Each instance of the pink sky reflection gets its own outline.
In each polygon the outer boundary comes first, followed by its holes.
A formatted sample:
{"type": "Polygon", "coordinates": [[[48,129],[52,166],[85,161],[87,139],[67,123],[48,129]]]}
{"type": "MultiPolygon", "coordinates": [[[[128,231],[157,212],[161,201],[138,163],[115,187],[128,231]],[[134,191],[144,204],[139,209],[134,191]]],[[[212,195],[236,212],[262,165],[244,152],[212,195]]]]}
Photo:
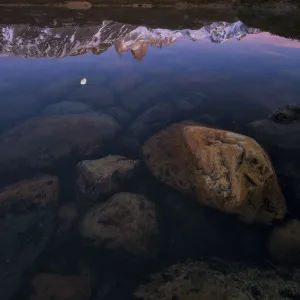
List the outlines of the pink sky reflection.
{"type": "Polygon", "coordinates": [[[291,48],[300,48],[300,42],[296,40],[292,40],[271,34],[267,32],[263,32],[261,33],[252,35],[248,35],[242,39],[243,43],[249,43],[262,44],[291,48]]]}

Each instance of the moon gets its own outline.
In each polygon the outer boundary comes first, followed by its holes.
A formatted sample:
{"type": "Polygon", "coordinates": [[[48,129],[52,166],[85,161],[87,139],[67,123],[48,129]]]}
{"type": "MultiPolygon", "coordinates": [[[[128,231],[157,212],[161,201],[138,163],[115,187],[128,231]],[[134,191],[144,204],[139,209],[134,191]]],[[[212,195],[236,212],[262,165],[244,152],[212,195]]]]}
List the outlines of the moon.
{"type": "Polygon", "coordinates": [[[87,83],[87,79],[85,78],[83,78],[80,82],[81,85],[85,85],[87,83]]]}

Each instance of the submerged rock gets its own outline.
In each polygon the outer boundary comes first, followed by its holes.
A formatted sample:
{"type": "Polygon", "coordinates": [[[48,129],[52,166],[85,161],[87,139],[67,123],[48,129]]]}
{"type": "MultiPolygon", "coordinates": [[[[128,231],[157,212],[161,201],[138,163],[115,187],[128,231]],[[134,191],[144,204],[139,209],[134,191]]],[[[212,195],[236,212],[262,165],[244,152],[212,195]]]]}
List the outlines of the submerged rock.
{"type": "Polygon", "coordinates": [[[131,160],[122,156],[110,155],[103,158],[96,160],[83,161],[78,164],[77,169],[78,174],[77,185],[80,195],[81,204],[86,205],[96,203],[99,198],[120,191],[121,187],[124,187],[137,178],[139,167],[139,160],[131,160]]]}
{"type": "Polygon", "coordinates": [[[89,113],[84,114],[42,117],[31,119],[23,123],[0,135],[0,173],[18,172],[23,170],[32,169],[39,169],[52,166],[59,162],[62,163],[69,160],[76,160],[93,155],[103,155],[106,142],[110,142],[114,137],[120,128],[116,121],[111,117],[105,114],[89,113]]]}
{"type": "Polygon", "coordinates": [[[270,238],[268,242],[268,248],[270,253],[275,260],[282,263],[300,263],[300,220],[291,220],[286,224],[282,226],[275,228],[271,234],[270,238]]]}
{"type": "MultiPolygon", "coordinates": [[[[59,196],[59,190],[58,179],[55,177],[47,175],[42,175],[33,179],[29,179],[20,181],[16,183],[5,187],[0,190],[0,217],[4,218],[8,214],[17,214],[29,212],[35,209],[46,209],[56,207],[59,196]]],[[[1,225],[1,218],[0,223],[1,225]]]]}
{"type": "Polygon", "coordinates": [[[129,253],[137,255],[147,256],[153,254],[154,247],[153,240],[158,232],[156,216],[155,205],[142,195],[131,193],[116,193],[107,202],[99,204],[91,208],[85,215],[80,225],[80,232],[82,237],[91,241],[92,245],[99,247],[105,247],[112,250],[124,250],[129,253]]]}
{"type": "Polygon", "coordinates": [[[29,300],[86,300],[90,299],[91,291],[90,283],[87,278],[79,276],[66,276],[55,274],[39,274],[32,280],[31,285],[34,291],[29,300]]]}
{"type": "Polygon", "coordinates": [[[282,105],[284,106],[280,107],[272,112],[269,117],[272,122],[283,124],[288,124],[298,120],[299,122],[300,118],[300,106],[294,105],[282,105]]]}
{"type": "Polygon", "coordinates": [[[300,288],[299,284],[300,276],[299,270],[292,270],[288,278],[279,274],[274,270],[263,270],[259,268],[249,267],[245,265],[233,264],[218,262],[187,262],[172,266],[158,273],[152,275],[146,284],[139,286],[134,293],[135,297],[142,300],[168,300],[172,299],[187,300],[201,299],[206,300],[255,300],[272,299],[276,300],[297,299],[300,297],[300,288]]]}
{"type": "Polygon", "coordinates": [[[59,191],[57,178],[50,176],[44,175],[28,180],[24,180],[4,188],[0,192],[0,238],[1,242],[0,253],[0,271],[1,293],[1,300],[6,300],[11,299],[13,293],[17,291],[21,282],[22,276],[26,271],[35,261],[47,245],[54,231],[55,225],[55,211],[57,204],[59,191]]]}
{"type": "Polygon", "coordinates": [[[275,219],[283,219],[286,211],[285,199],[282,194],[272,165],[267,155],[259,145],[251,138],[232,132],[205,127],[195,123],[183,122],[171,126],[151,137],[143,146],[143,152],[147,165],[157,179],[185,193],[194,195],[200,203],[216,208],[224,212],[239,215],[245,222],[259,222],[268,223],[275,219]]]}
{"type": "Polygon", "coordinates": [[[91,107],[83,103],[73,101],[63,101],[58,103],[57,103],[47,106],[41,113],[41,115],[48,115],[46,116],[55,115],[59,115],[78,114],[87,113],[92,111],[91,107]]]}

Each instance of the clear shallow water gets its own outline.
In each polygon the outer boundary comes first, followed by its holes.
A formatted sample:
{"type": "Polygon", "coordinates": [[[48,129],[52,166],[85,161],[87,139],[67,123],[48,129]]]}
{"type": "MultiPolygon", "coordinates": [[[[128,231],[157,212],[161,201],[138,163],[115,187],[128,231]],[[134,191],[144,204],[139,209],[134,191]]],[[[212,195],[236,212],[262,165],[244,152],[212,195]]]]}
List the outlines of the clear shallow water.
{"type": "MultiPolygon", "coordinates": [[[[289,214],[299,217],[299,142],[299,127],[284,127],[283,131],[267,127],[267,131],[261,134],[261,127],[251,125],[254,120],[267,121],[270,113],[282,104],[300,104],[300,43],[298,30],[290,25],[293,19],[289,16],[274,16],[275,22],[263,12],[246,15],[239,12],[189,13],[165,13],[172,21],[147,16],[144,12],[137,11],[129,17],[112,14],[84,13],[57,18],[44,12],[42,20],[37,20],[37,13],[14,20],[8,19],[0,28],[0,186],[44,172],[60,177],[60,205],[78,199],[75,190],[76,164],[79,160],[113,154],[123,155],[130,158],[140,158],[140,147],[147,138],[164,127],[181,120],[195,120],[214,127],[223,128],[255,137],[270,155],[288,204],[289,214]],[[73,143],[96,133],[85,123],[60,123],[59,119],[50,124],[42,122],[50,116],[86,115],[97,120],[94,114],[104,113],[117,132],[100,155],[73,143]],[[72,148],[54,164],[55,158],[65,151],[64,146],[72,148]],[[80,84],[86,78],[86,84],[80,84]],[[66,128],[74,126],[74,130],[66,128]]],[[[24,220],[8,221],[4,225],[17,224],[13,229],[0,228],[0,237],[12,242],[0,252],[0,271],[5,266],[10,274],[22,274],[21,290],[16,299],[23,299],[23,289],[29,297],[29,282],[36,273],[82,274],[87,272],[100,287],[93,288],[93,299],[131,299],[129,295],[141,276],[147,274],[153,269],[191,257],[215,255],[232,259],[265,263],[265,238],[270,228],[251,227],[193,204],[183,205],[182,195],[153,181],[148,173],[127,190],[145,194],[159,206],[165,223],[163,246],[158,261],[148,263],[122,256],[83,247],[75,234],[61,244],[55,241],[44,248],[45,235],[56,227],[43,222],[27,215],[24,220]],[[2,255],[13,252],[14,247],[18,249],[22,262],[32,261],[32,268],[17,261],[12,267],[2,255]],[[40,230],[27,230],[31,223],[44,225],[34,226],[40,230]],[[22,234],[18,233],[19,227],[26,228],[22,234]]],[[[9,282],[15,293],[20,283],[9,282]]],[[[0,278],[9,278],[4,271],[0,278]]],[[[5,290],[5,298],[12,291],[5,290]]],[[[13,262],[17,255],[10,254],[13,262]]]]}

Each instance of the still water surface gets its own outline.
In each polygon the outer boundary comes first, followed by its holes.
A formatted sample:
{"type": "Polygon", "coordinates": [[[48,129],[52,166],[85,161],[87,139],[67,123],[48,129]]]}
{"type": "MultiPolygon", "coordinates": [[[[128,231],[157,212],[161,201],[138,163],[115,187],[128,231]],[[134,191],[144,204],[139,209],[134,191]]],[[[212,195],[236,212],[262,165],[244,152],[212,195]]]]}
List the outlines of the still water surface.
{"type": "MultiPolygon", "coordinates": [[[[189,13],[185,12],[181,22],[172,21],[141,20],[135,15],[132,20],[105,15],[76,19],[69,11],[67,19],[51,17],[40,23],[36,16],[26,15],[24,22],[7,20],[0,27],[0,182],[2,186],[45,172],[59,177],[61,186],[60,205],[75,201],[75,164],[85,158],[100,158],[89,143],[95,133],[88,123],[72,118],[61,123],[59,118],[49,123],[42,121],[52,116],[89,116],[98,124],[95,114],[103,116],[103,135],[113,136],[100,155],[117,154],[136,159],[140,157],[140,147],[152,134],[173,123],[182,120],[195,120],[214,127],[224,128],[255,137],[268,152],[275,167],[281,187],[287,199],[289,214],[299,216],[299,186],[299,126],[272,127],[268,119],[270,112],[284,104],[300,104],[300,43],[298,29],[292,30],[287,18],[275,15],[274,19],[285,20],[278,29],[278,23],[267,17],[262,25],[259,12],[241,19],[239,14],[229,16],[224,11],[200,17],[193,11],[193,17],[189,25],[189,13]]],[[[84,297],[77,299],[131,299],[131,293],[142,275],[153,267],[135,260],[124,263],[121,254],[112,255],[103,250],[96,251],[81,246],[73,233],[61,243],[59,238],[46,247],[46,241],[55,229],[53,215],[43,223],[46,217],[26,215],[25,219],[15,219],[3,221],[0,237],[8,246],[0,250],[0,276],[8,285],[2,287],[5,300],[13,294],[19,299],[30,296],[29,282],[38,273],[56,273],[66,275],[83,275],[92,278],[92,298],[84,297]],[[26,233],[19,233],[22,227],[26,233]]],[[[228,219],[219,223],[214,219],[223,218],[217,213],[201,212],[203,219],[196,227],[176,228],[188,219],[199,219],[197,209],[192,206],[185,211],[176,201],[179,196],[175,192],[158,188],[146,175],[150,183],[138,181],[134,184],[134,192],[146,193],[166,202],[160,210],[168,222],[160,264],[174,263],[185,258],[213,254],[249,261],[265,261],[265,253],[260,244],[265,244],[265,229],[247,226],[228,219]],[[172,212],[182,214],[179,219],[172,219],[169,205],[175,205],[172,212]],[[229,236],[226,228],[235,228],[236,232],[229,236]],[[202,230],[209,221],[209,230],[202,230]],[[230,242],[223,243],[225,236],[230,242]],[[195,232],[199,241],[195,242],[195,232]]],[[[65,210],[65,219],[72,218],[73,205],[65,210]]],[[[34,299],[54,299],[50,298],[29,298],[34,299]]]]}

